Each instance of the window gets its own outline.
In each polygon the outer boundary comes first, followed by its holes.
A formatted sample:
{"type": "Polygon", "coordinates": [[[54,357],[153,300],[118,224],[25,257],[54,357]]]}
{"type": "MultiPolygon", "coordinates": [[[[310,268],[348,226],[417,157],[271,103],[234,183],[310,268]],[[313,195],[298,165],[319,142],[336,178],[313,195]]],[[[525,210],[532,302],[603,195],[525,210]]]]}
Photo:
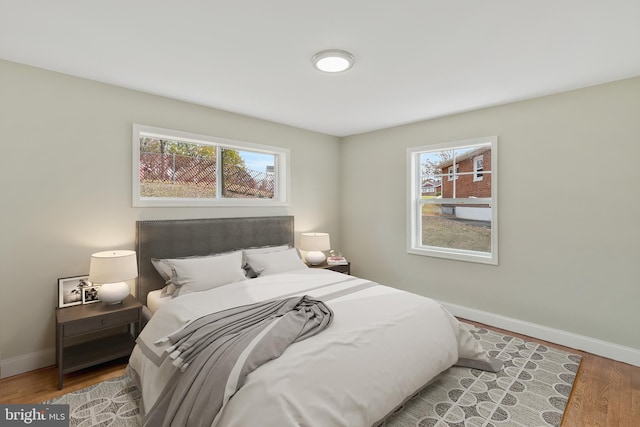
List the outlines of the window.
{"type": "Polygon", "coordinates": [[[478,156],[473,159],[474,171],[473,180],[475,181],[479,181],[483,179],[483,156],[481,155],[479,156],[478,156]]]}
{"type": "Polygon", "coordinates": [[[282,206],[288,203],[288,149],[236,141],[141,125],[133,125],[133,206],[140,206],[282,206]]]}
{"type": "Polygon", "coordinates": [[[452,166],[449,167],[447,177],[448,175],[448,181],[451,181],[457,179],[458,177],[459,168],[457,164],[455,167],[455,173],[454,171],[454,167],[452,166]]]}
{"type": "Polygon", "coordinates": [[[414,254],[491,264],[498,264],[497,231],[497,137],[485,137],[470,140],[408,148],[409,187],[408,252],[414,254]],[[434,194],[425,194],[422,187],[425,182],[433,183],[434,187],[438,189],[434,194]]]}

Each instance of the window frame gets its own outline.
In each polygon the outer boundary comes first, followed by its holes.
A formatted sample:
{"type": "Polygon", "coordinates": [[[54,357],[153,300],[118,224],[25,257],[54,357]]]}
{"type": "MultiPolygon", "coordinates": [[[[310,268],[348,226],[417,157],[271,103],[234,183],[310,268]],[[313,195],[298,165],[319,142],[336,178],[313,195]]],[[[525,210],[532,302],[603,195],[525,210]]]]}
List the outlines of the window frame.
{"type": "MultiPolygon", "coordinates": [[[[204,207],[227,206],[270,207],[289,206],[290,192],[290,150],[286,148],[265,145],[234,140],[139,124],[133,124],[132,129],[132,201],[133,207],[204,207]],[[140,196],[140,136],[145,136],[175,140],[206,145],[216,146],[216,158],[221,159],[221,150],[226,149],[271,154],[275,156],[275,174],[276,185],[274,198],[270,199],[262,198],[222,198],[220,186],[216,186],[216,198],[145,197],[140,196]]],[[[222,182],[220,178],[223,168],[217,168],[217,182],[222,182]]]]}
{"type": "Polygon", "coordinates": [[[449,181],[453,181],[458,179],[459,175],[459,165],[460,164],[456,163],[448,167],[447,172],[447,180],[449,181]]]}
{"type": "MultiPolygon", "coordinates": [[[[407,253],[425,256],[494,265],[498,265],[498,136],[489,136],[457,141],[407,148],[408,211],[407,220],[407,253]],[[491,198],[452,198],[440,199],[436,202],[429,202],[421,197],[422,169],[420,158],[422,153],[467,148],[490,143],[491,149],[491,171],[483,170],[483,174],[491,173],[491,198]],[[491,208],[491,253],[468,250],[422,245],[422,207],[426,204],[439,204],[449,203],[463,205],[484,205],[489,204],[491,208]]],[[[449,177],[448,168],[446,173],[442,171],[441,183],[445,176],[449,177]]],[[[453,182],[457,179],[458,175],[454,172],[453,182]]],[[[460,173],[465,174],[475,174],[475,171],[460,173]]],[[[459,165],[458,159],[454,159],[454,165],[459,165]]],[[[475,169],[475,158],[473,161],[475,169]]]]}
{"type": "Polygon", "coordinates": [[[484,162],[484,155],[480,154],[482,155],[476,156],[473,159],[473,181],[476,182],[481,181],[483,180],[484,162]],[[482,168],[478,168],[478,161],[479,161],[483,164],[482,168]]]}

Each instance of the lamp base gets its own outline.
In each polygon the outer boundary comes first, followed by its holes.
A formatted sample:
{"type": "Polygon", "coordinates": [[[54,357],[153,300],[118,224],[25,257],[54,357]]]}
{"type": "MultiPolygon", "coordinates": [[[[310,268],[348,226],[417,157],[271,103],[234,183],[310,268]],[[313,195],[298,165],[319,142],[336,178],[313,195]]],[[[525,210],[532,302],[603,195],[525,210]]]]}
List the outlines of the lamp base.
{"type": "Polygon", "coordinates": [[[312,265],[318,265],[323,263],[326,259],[326,257],[324,253],[320,251],[310,251],[306,254],[305,258],[308,263],[312,265]]]}
{"type": "Polygon", "coordinates": [[[129,285],[123,281],[118,283],[110,283],[101,285],[98,289],[98,298],[103,302],[108,305],[116,304],[121,303],[121,301],[129,295],[130,291],[129,285]]]}

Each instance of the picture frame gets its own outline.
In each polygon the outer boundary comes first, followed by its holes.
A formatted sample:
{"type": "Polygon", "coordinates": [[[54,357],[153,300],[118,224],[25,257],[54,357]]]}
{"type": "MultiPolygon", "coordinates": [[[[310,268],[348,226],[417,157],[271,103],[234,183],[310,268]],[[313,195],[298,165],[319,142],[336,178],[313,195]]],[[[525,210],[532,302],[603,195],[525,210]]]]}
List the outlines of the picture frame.
{"type": "Polygon", "coordinates": [[[88,281],[88,275],[82,275],[84,276],[79,276],[60,278],[58,280],[58,288],[59,298],[58,307],[62,308],[74,306],[82,304],[82,290],[84,287],[91,286],[91,282],[88,281]]]}
{"type": "Polygon", "coordinates": [[[101,286],[90,284],[87,286],[82,287],[82,304],[89,304],[99,302],[100,300],[98,296],[98,288],[101,286]]]}

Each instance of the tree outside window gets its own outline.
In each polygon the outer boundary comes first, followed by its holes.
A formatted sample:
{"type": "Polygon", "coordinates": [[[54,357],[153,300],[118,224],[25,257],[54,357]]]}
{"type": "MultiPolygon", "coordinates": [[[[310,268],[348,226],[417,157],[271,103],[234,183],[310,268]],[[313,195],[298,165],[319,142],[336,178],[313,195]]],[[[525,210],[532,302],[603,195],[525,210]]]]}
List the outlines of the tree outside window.
{"type": "Polygon", "coordinates": [[[133,138],[134,146],[134,206],[200,206],[224,204],[263,205],[266,204],[281,205],[287,202],[288,189],[287,170],[288,150],[279,148],[227,140],[140,125],[135,125],[133,138]]]}

